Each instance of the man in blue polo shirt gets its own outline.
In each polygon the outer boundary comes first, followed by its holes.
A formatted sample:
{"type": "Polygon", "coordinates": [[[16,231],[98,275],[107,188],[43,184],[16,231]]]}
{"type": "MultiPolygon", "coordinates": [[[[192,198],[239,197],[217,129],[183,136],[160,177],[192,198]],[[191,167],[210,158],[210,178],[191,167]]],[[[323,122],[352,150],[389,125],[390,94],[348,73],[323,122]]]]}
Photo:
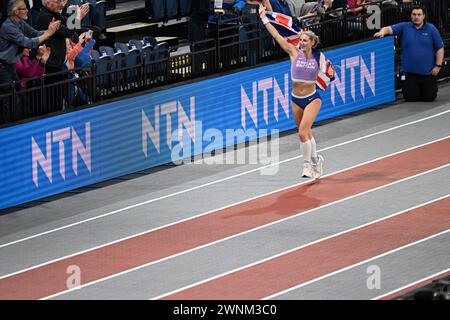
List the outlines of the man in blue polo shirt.
{"type": "Polygon", "coordinates": [[[419,5],[414,5],[411,10],[411,22],[404,22],[383,28],[373,36],[377,37],[381,37],[392,34],[400,38],[403,49],[401,67],[402,72],[401,79],[403,96],[406,101],[434,101],[438,92],[436,78],[442,66],[444,55],[444,45],[438,30],[432,24],[425,21],[425,9],[419,5]]]}

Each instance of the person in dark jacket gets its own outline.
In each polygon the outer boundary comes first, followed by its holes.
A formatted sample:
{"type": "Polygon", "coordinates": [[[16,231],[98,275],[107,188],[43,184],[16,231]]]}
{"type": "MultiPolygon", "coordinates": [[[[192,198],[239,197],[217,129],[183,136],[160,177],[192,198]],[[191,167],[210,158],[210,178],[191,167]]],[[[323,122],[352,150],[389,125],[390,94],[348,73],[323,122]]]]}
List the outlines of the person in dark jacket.
{"type": "Polygon", "coordinates": [[[192,0],[191,7],[191,13],[188,25],[188,35],[189,41],[191,45],[191,52],[193,52],[193,70],[194,74],[201,73],[203,63],[205,59],[205,54],[196,54],[195,52],[201,51],[207,48],[206,42],[203,41],[207,39],[207,30],[208,18],[210,13],[209,0],[192,0]]]}
{"type": "Polygon", "coordinates": [[[36,27],[39,29],[46,29],[52,20],[61,21],[61,25],[57,32],[50,39],[45,42],[46,46],[51,48],[52,50],[51,54],[47,62],[46,70],[47,74],[52,73],[59,72],[65,69],[66,47],[66,38],[74,39],[78,39],[78,36],[75,30],[67,28],[67,18],[63,16],[60,12],[62,8],[62,1],[58,0],[43,0],[42,2],[43,6],[36,20],[36,27]]]}
{"type": "MultiPolygon", "coordinates": [[[[76,31],[68,27],[67,17],[61,14],[61,12],[67,1],[55,0],[42,0],[43,7],[40,11],[35,23],[37,29],[45,28],[52,20],[61,21],[61,26],[57,32],[53,36],[53,37],[45,42],[46,46],[51,48],[51,53],[46,65],[46,71],[45,84],[53,84],[68,79],[68,73],[65,65],[66,53],[66,38],[72,39],[74,42],[78,42],[78,35],[76,31]]],[[[46,95],[47,99],[45,112],[51,112],[68,108],[68,84],[63,82],[56,85],[49,86],[45,89],[48,91],[46,95]]]]}
{"type": "Polygon", "coordinates": [[[87,6],[89,10],[86,15],[82,19],[82,26],[93,30],[95,38],[102,40],[107,39],[105,34],[106,30],[106,20],[107,2],[104,0],[68,0],[68,6],[77,6],[80,8],[87,6]]]}
{"type": "Polygon", "coordinates": [[[188,27],[189,33],[189,42],[191,43],[201,41],[206,39],[206,29],[208,21],[208,17],[210,13],[209,0],[192,0],[191,7],[191,13],[188,27]]]}

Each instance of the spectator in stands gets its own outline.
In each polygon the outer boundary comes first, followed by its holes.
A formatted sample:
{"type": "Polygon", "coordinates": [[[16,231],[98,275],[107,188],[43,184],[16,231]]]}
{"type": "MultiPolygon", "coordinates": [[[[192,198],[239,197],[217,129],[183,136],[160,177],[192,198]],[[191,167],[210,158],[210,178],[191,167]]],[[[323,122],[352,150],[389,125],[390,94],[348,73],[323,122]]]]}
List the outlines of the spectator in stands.
{"type": "Polygon", "coordinates": [[[437,86],[436,77],[441,69],[444,56],[444,45],[439,32],[434,25],[425,21],[426,15],[425,8],[419,5],[414,5],[411,11],[411,22],[404,22],[383,28],[373,36],[377,37],[381,37],[392,34],[400,38],[403,48],[401,64],[401,69],[402,73],[401,78],[403,96],[406,101],[434,101],[437,95],[438,88],[437,86]]]}
{"type": "MultiPolygon", "coordinates": [[[[0,5],[2,9],[1,8],[0,26],[6,20],[8,16],[7,7],[9,1],[7,0],[0,0],[0,5]]],[[[25,6],[27,7],[28,11],[28,24],[31,26],[33,26],[31,17],[30,12],[30,10],[33,4],[32,0],[24,0],[25,6]]],[[[41,0],[37,0],[35,1],[39,1],[41,0]]]]}
{"type": "Polygon", "coordinates": [[[30,14],[29,16],[31,17],[30,24],[31,25],[34,27],[35,27],[36,20],[39,13],[42,7],[42,0],[32,0],[32,6],[31,4],[30,7],[30,14]]]}
{"type": "MultiPolygon", "coordinates": [[[[80,69],[90,65],[91,59],[89,53],[96,42],[92,37],[92,32],[85,32],[80,35],[78,43],[74,43],[71,39],[66,39],[66,52],[67,50],[66,63],[67,69],[70,70],[69,77],[71,79],[79,79],[80,75],[79,72],[84,73],[80,69]],[[74,70],[76,68],[79,70],[74,70]]],[[[78,81],[72,81],[69,85],[68,102],[72,105],[88,104],[92,102],[92,99],[87,95],[85,93],[78,81]]]]}
{"type": "Polygon", "coordinates": [[[104,0],[69,0],[68,3],[69,7],[72,6],[76,6],[83,10],[87,6],[88,10],[87,14],[83,17],[82,22],[82,27],[87,28],[94,30],[95,34],[95,38],[101,39],[102,40],[107,38],[105,34],[106,30],[106,20],[107,2],[104,0]]]}
{"type": "Polygon", "coordinates": [[[188,37],[190,45],[190,49],[193,54],[192,59],[192,72],[195,74],[200,74],[203,68],[203,64],[206,59],[205,53],[196,53],[198,52],[207,49],[207,43],[203,41],[207,39],[207,30],[208,18],[211,12],[209,7],[210,1],[208,0],[192,0],[191,7],[191,13],[190,18],[188,24],[188,37]]]}
{"type": "Polygon", "coordinates": [[[206,31],[208,20],[208,16],[210,15],[209,0],[192,0],[191,7],[191,13],[188,26],[188,37],[191,44],[195,42],[201,41],[206,39],[206,31]]]}
{"type": "Polygon", "coordinates": [[[217,19],[217,14],[221,14],[223,15],[222,19],[224,20],[233,19],[238,15],[239,15],[247,3],[247,0],[223,0],[222,3],[222,7],[218,8],[214,7],[214,2],[211,2],[211,5],[216,15],[212,15],[209,20],[212,21],[216,21],[217,19]]]}
{"type": "Polygon", "coordinates": [[[22,48],[38,49],[39,44],[51,38],[60,27],[60,22],[50,20],[44,29],[45,31],[38,31],[28,25],[25,21],[28,11],[23,0],[10,0],[7,7],[8,17],[2,25],[0,31],[0,84],[5,83],[9,83],[19,80],[14,66],[22,53],[22,48]]]}
{"type": "Polygon", "coordinates": [[[335,12],[330,15],[333,17],[338,17],[343,15],[343,12],[340,10],[338,9],[342,9],[346,8],[347,4],[347,0],[333,0],[332,5],[330,10],[335,12]]]}
{"type": "Polygon", "coordinates": [[[238,18],[247,3],[247,0],[223,0],[221,6],[217,6],[215,2],[211,2],[210,7],[214,14],[209,16],[209,22],[211,25],[211,29],[210,27],[208,31],[212,33],[214,38],[218,35],[218,37],[222,39],[220,44],[236,43],[239,39],[239,26],[241,22],[238,18]]]}
{"type": "MultiPolygon", "coordinates": [[[[71,38],[73,42],[78,42],[78,35],[72,21],[68,25],[67,18],[61,13],[68,0],[43,0],[43,6],[37,18],[36,25],[39,28],[44,28],[53,20],[57,20],[61,21],[61,27],[52,38],[46,41],[46,45],[52,48],[52,50],[46,66],[46,75],[45,80],[46,84],[52,84],[67,80],[68,76],[67,69],[65,64],[66,56],[66,38],[71,38]]],[[[57,85],[47,87],[47,91],[46,111],[51,112],[63,109],[67,106],[68,88],[67,84],[62,83],[57,85]]]]}
{"type": "Polygon", "coordinates": [[[366,0],[347,0],[347,6],[354,15],[357,15],[363,12],[365,8],[364,5],[366,4],[366,0]]]}
{"type": "Polygon", "coordinates": [[[72,70],[75,68],[75,62],[77,58],[78,58],[80,54],[84,57],[92,48],[96,41],[91,41],[92,37],[92,33],[84,32],[79,37],[78,43],[73,42],[72,39],[66,38],[66,65],[67,69],[72,70]]]}
{"type": "Polygon", "coordinates": [[[311,16],[316,15],[316,12],[320,4],[321,5],[322,5],[321,1],[323,0],[306,2],[306,4],[304,0],[295,1],[297,0],[285,0],[288,5],[291,12],[292,16],[294,16],[301,19],[302,18],[311,16]]]}
{"type": "Polygon", "coordinates": [[[260,4],[268,11],[280,13],[289,16],[293,18],[293,23],[297,25],[301,25],[297,17],[300,15],[300,8],[305,4],[305,0],[248,0],[247,3],[259,5],[260,4]]]}
{"type": "MultiPolygon", "coordinates": [[[[268,11],[279,12],[293,17],[298,19],[297,23],[300,24],[300,21],[304,19],[308,19],[308,25],[313,23],[317,23],[321,20],[321,15],[325,13],[326,11],[331,9],[333,0],[322,0],[306,2],[303,0],[265,0],[261,1],[256,1],[262,3],[268,11]],[[316,19],[311,19],[312,17],[316,17],[316,19]],[[268,7],[265,5],[268,4],[268,7]]],[[[249,3],[256,3],[253,1],[249,1],[249,3]]]]}
{"type": "MultiPolygon", "coordinates": [[[[34,26],[32,17],[33,19],[32,11],[31,9],[33,8],[34,2],[38,3],[42,0],[32,0],[24,0],[25,6],[27,7],[28,11],[28,17],[27,22],[30,26],[34,26]]],[[[7,11],[7,5],[9,1],[7,0],[0,0],[0,5],[2,8],[0,22],[0,26],[5,21],[8,16],[7,11]]]]}
{"type": "MultiPolygon", "coordinates": [[[[271,0],[269,1],[269,6],[267,6],[267,0],[266,3],[263,1],[261,1],[264,7],[265,6],[268,11],[276,12],[280,13],[294,17],[296,15],[292,12],[295,12],[295,8],[291,2],[292,7],[290,7],[287,0],[271,0]]],[[[299,5],[304,4],[305,0],[299,0],[298,3],[299,5]]]]}
{"type": "MultiPolygon", "coordinates": [[[[45,28],[53,20],[61,21],[61,26],[52,38],[46,41],[46,45],[52,48],[52,52],[48,61],[46,70],[47,74],[59,72],[65,69],[66,49],[66,38],[71,38],[74,42],[78,42],[78,36],[74,29],[67,28],[67,18],[63,16],[60,12],[65,4],[62,0],[43,0],[43,6],[37,18],[36,25],[39,28],[45,28]]],[[[57,81],[61,79],[54,79],[57,81]]]]}
{"type": "Polygon", "coordinates": [[[88,30],[88,28],[84,28],[83,22],[86,18],[90,11],[90,7],[89,4],[77,5],[69,5],[69,0],[60,0],[61,5],[61,9],[60,11],[61,15],[67,19],[67,28],[75,30],[79,33],[83,32],[88,30]]]}
{"type": "Polygon", "coordinates": [[[62,15],[66,17],[66,19],[73,19],[72,15],[75,8],[77,26],[74,26],[74,30],[79,34],[84,33],[82,32],[92,31],[95,38],[105,39],[107,37],[103,34],[102,36],[102,30],[101,28],[90,23],[92,19],[92,10],[90,4],[86,3],[79,5],[70,5],[69,0],[62,0],[63,4],[62,15]],[[72,6],[74,9],[69,10],[72,6]]]}
{"type": "Polygon", "coordinates": [[[326,11],[331,10],[333,2],[333,0],[321,0],[315,1],[305,3],[297,9],[295,13],[297,18],[301,21],[304,19],[308,19],[308,25],[318,23],[321,21],[322,15],[324,15],[326,11]]]}
{"type": "Polygon", "coordinates": [[[45,66],[51,52],[51,48],[49,48],[44,45],[39,47],[34,58],[30,57],[30,49],[27,48],[23,49],[22,56],[16,63],[15,66],[16,71],[20,79],[20,85],[21,89],[25,89],[29,87],[29,80],[32,78],[40,77],[44,75],[45,71],[45,66]]]}
{"type": "Polygon", "coordinates": [[[89,4],[85,4],[80,1],[80,4],[77,3],[73,4],[72,1],[74,0],[60,0],[61,4],[61,13],[68,19],[75,13],[76,17],[75,19],[77,23],[80,23],[80,27],[87,15],[89,14],[90,8],[89,4]]]}

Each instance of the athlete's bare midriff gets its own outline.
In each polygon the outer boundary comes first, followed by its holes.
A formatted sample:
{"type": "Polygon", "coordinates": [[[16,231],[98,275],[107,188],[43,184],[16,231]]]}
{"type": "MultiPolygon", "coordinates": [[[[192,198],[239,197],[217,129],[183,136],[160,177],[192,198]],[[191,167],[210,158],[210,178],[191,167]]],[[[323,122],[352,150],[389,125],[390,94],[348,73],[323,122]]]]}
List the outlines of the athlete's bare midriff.
{"type": "Polygon", "coordinates": [[[296,96],[305,96],[313,93],[316,89],[316,84],[314,83],[307,83],[299,81],[294,81],[292,82],[293,94],[296,96]]]}

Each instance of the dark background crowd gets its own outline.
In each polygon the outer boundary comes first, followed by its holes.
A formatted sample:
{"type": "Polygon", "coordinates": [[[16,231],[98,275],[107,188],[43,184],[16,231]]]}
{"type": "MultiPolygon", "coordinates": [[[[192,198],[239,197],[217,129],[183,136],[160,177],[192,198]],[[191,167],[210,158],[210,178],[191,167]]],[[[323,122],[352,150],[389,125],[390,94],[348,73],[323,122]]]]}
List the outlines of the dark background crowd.
{"type": "MultiPolygon", "coordinates": [[[[370,12],[369,7],[374,2],[383,10],[383,27],[392,26],[392,32],[403,49],[398,80],[406,99],[410,101],[421,100],[421,96],[411,97],[411,93],[419,90],[407,90],[405,86],[422,88],[424,79],[434,81],[444,68],[445,62],[443,32],[448,32],[448,0],[320,0],[316,1],[288,0],[145,0],[145,13],[149,22],[161,23],[163,27],[157,30],[169,30],[170,20],[177,22],[183,17],[188,17],[185,29],[174,29],[177,37],[186,42],[190,52],[187,56],[176,52],[180,46],[172,46],[162,41],[157,41],[152,33],[137,40],[131,35],[125,43],[115,41],[113,33],[107,31],[108,18],[107,12],[117,6],[116,1],[96,0],[1,0],[2,8],[0,19],[0,98],[1,102],[0,123],[23,119],[28,117],[90,104],[112,97],[116,98],[132,92],[141,91],[160,85],[234,68],[257,64],[261,62],[283,58],[271,40],[263,40],[264,30],[260,29],[257,6],[259,1],[269,10],[293,17],[293,22],[301,28],[311,29],[320,36],[323,47],[371,37],[379,30],[368,30],[366,24],[370,12]],[[409,44],[411,37],[407,33],[423,29],[430,30],[431,40],[424,38],[422,43],[433,43],[417,51],[418,44],[409,44]],[[417,55],[424,56],[431,67],[426,70],[408,69],[409,61],[417,59],[417,55]],[[412,9],[419,9],[423,15],[422,23],[415,24],[411,16],[412,9]],[[400,28],[398,23],[410,23],[400,28]],[[214,52],[214,62],[208,56],[214,52]]],[[[425,94],[427,102],[435,99],[436,94],[425,94]]],[[[428,90],[437,91],[437,85],[428,90]]]]}

